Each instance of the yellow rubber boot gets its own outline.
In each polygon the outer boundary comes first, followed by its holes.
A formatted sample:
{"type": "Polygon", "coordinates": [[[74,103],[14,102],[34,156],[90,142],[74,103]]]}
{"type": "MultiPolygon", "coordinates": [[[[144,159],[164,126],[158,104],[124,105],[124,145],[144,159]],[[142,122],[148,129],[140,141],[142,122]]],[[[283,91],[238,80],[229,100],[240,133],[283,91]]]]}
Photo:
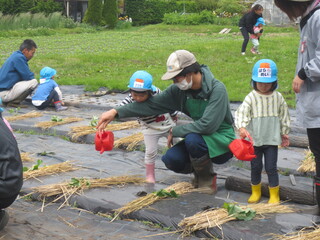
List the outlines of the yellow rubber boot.
{"type": "Polygon", "coordinates": [[[275,186],[277,187],[269,187],[269,191],[270,197],[268,203],[270,204],[279,203],[280,201],[279,190],[279,186],[275,186]]]}
{"type": "Polygon", "coordinates": [[[252,193],[249,199],[248,198],[248,203],[256,203],[260,201],[261,197],[261,183],[260,183],[256,185],[251,185],[252,191],[252,193]]]}

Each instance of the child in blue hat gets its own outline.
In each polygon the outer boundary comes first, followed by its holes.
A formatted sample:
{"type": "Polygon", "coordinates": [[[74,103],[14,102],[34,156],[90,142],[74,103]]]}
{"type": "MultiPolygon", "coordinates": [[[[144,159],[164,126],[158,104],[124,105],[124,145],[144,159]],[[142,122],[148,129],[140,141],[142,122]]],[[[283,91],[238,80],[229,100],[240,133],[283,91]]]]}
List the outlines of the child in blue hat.
{"type": "Polygon", "coordinates": [[[251,161],[251,178],[252,194],[248,200],[249,203],[255,203],[260,201],[261,195],[261,177],[263,165],[262,159],[264,156],[265,170],[268,177],[270,198],[268,203],[279,203],[280,199],[279,194],[279,178],[277,170],[278,145],[285,147],[289,146],[289,139],[288,134],[290,130],[290,119],[287,105],[282,95],[276,90],[278,78],[277,75],[278,72],[276,64],[271,60],[267,59],[261,59],[253,66],[251,85],[252,83],[253,89],[245,98],[243,102],[235,112],[235,125],[239,132],[239,137],[244,138],[251,136],[253,140],[256,158],[251,161]]]}
{"type": "Polygon", "coordinates": [[[259,41],[263,31],[263,26],[266,25],[264,20],[261,16],[260,18],[258,18],[256,23],[253,28],[253,34],[250,34],[250,38],[252,42],[253,46],[251,50],[252,53],[255,54],[261,54],[261,52],[259,52],[259,41]]]}
{"type": "Polygon", "coordinates": [[[32,97],[32,103],[37,109],[42,110],[54,103],[54,104],[56,111],[63,111],[68,109],[67,107],[63,106],[64,104],[62,101],[62,94],[60,89],[58,85],[54,80],[54,76],[56,75],[56,70],[52,68],[48,67],[44,67],[40,72],[40,82],[36,90],[34,95],[32,97]]]}
{"type": "MultiPolygon", "coordinates": [[[[159,115],[138,118],[139,122],[143,128],[142,133],[143,131],[145,146],[145,156],[146,178],[147,183],[155,183],[155,162],[158,151],[158,142],[161,137],[167,137],[169,130],[174,126],[177,119],[177,111],[171,114],[167,113],[159,115]]],[[[139,70],[134,73],[130,78],[128,88],[129,86],[130,91],[129,95],[124,99],[120,105],[128,104],[134,102],[142,102],[146,101],[151,97],[160,93],[162,91],[153,85],[152,84],[153,80],[152,75],[145,71],[139,70]]]]}

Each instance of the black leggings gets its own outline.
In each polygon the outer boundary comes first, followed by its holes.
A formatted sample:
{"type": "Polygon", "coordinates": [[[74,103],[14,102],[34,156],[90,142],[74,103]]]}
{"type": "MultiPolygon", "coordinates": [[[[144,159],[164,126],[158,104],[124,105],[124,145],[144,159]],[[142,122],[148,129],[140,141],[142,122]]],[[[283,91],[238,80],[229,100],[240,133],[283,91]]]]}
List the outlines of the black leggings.
{"type": "Polygon", "coordinates": [[[311,151],[314,155],[315,156],[316,168],[316,176],[319,177],[320,177],[320,128],[313,128],[311,129],[307,129],[307,133],[309,142],[309,146],[311,151]]]}
{"type": "Polygon", "coordinates": [[[247,27],[241,27],[240,30],[243,36],[244,40],[242,46],[241,52],[246,52],[247,45],[249,41],[249,33],[246,28],[247,27]]]}

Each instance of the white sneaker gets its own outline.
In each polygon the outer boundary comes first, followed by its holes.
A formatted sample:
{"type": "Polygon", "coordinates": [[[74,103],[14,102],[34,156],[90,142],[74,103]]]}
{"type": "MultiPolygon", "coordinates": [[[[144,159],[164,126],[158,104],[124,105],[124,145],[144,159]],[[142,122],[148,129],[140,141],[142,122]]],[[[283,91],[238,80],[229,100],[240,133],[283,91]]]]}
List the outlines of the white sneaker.
{"type": "Polygon", "coordinates": [[[241,55],[245,55],[245,52],[242,52],[241,55]]]}

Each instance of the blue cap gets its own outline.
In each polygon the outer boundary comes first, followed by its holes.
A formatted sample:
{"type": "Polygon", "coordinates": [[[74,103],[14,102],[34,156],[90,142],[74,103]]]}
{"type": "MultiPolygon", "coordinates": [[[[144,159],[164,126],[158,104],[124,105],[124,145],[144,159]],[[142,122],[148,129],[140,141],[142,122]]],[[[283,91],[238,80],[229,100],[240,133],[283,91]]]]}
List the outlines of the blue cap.
{"type": "Polygon", "coordinates": [[[268,59],[262,59],[255,63],[255,64],[252,71],[252,80],[256,82],[267,83],[271,83],[277,81],[278,79],[277,75],[278,71],[276,64],[272,60],[268,59]]]}
{"type": "Polygon", "coordinates": [[[152,84],[153,79],[152,76],[152,75],[145,71],[141,70],[140,70],[138,71],[137,71],[131,76],[128,87],[133,90],[136,91],[141,91],[141,92],[150,90],[154,92],[155,88],[152,84]]]}
{"type": "Polygon", "coordinates": [[[55,69],[48,67],[43,67],[45,68],[41,69],[40,74],[40,78],[44,78],[48,80],[50,79],[57,73],[55,69]]]}
{"type": "Polygon", "coordinates": [[[260,25],[258,24],[266,25],[264,19],[261,17],[260,16],[257,20],[256,24],[254,25],[256,26],[260,25]]]}

